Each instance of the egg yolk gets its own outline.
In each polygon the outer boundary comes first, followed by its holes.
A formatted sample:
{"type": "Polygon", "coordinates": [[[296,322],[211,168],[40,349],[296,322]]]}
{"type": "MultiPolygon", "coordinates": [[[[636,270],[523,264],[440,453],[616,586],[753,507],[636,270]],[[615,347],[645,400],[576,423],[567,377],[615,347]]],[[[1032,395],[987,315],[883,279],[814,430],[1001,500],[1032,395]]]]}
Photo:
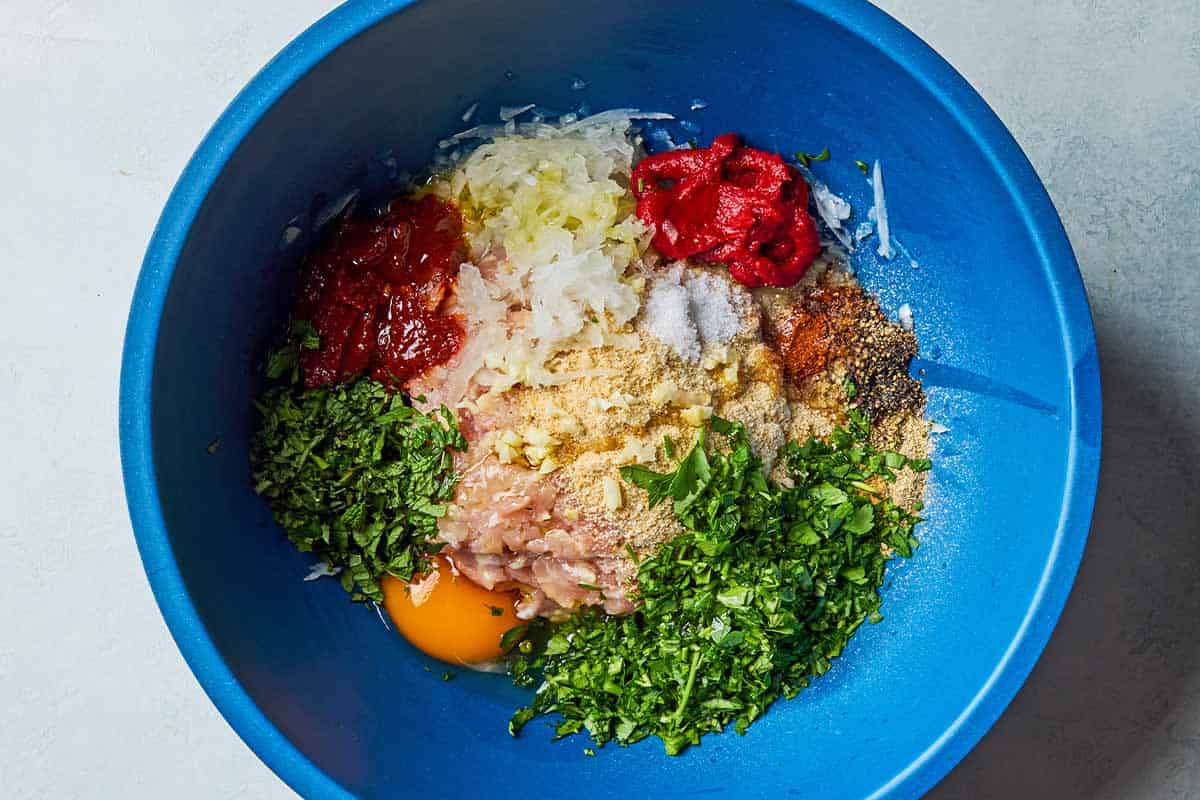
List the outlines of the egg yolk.
{"type": "Polygon", "coordinates": [[[431,588],[425,583],[432,575],[414,578],[411,584],[389,576],[383,580],[384,607],[399,632],[414,646],[431,656],[450,663],[466,665],[483,663],[505,655],[499,641],[506,632],[522,623],[515,615],[514,606],[518,595],[517,591],[495,591],[486,589],[455,572],[445,558],[436,556],[437,576],[431,588]]]}

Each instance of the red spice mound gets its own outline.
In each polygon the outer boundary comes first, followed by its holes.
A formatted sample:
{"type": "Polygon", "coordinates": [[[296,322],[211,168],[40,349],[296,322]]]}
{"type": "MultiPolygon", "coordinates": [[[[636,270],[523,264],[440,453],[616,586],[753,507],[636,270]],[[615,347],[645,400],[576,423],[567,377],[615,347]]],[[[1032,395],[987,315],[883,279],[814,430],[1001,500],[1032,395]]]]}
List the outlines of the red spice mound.
{"type": "Polygon", "coordinates": [[[725,263],[736,280],[749,287],[763,286],[790,287],[798,282],[819,253],[820,245],[815,223],[807,210],[809,187],[793,168],[785,163],[779,155],[740,145],[738,135],[728,134],[717,137],[709,148],[671,151],[645,157],[632,171],[633,192],[638,199],[637,216],[655,228],[654,245],[668,259],[697,257],[705,261],[725,263]]]}
{"type": "Polygon", "coordinates": [[[778,322],[773,341],[783,360],[787,375],[797,383],[824,371],[831,362],[845,357],[848,352],[847,345],[854,333],[857,320],[862,316],[870,301],[857,286],[831,287],[820,286],[801,295],[793,303],[789,313],[778,322]]]}
{"type": "Polygon", "coordinates": [[[368,219],[343,219],[330,236],[305,259],[294,318],[311,322],[320,337],[320,348],[302,352],[301,363],[305,387],[310,388],[342,380],[369,370],[373,379],[396,387],[455,356],[465,335],[460,321],[439,311],[453,284],[466,253],[461,215],[454,205],[430,196],[415,200],[394,200],[384,215],[368,219]]]}

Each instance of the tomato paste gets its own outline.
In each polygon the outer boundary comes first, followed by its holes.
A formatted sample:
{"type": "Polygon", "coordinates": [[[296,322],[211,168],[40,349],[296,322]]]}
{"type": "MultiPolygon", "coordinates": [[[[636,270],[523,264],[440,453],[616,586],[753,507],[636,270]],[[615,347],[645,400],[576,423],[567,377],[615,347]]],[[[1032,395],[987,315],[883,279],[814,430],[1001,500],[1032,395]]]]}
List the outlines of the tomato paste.
{"type": "Polygon", "coordinates": [[[408,380],[455,356],[465,335],[460,320],[441,311],[466,253],[461,215],[454,205],[428,195],[417,200],[401,199],[393,201],[381,216],[364,219],[343,219],[323,244],[310,254],[304,265],[294,318],[311,322],[320,337],[319,349],[302,352],[301,367],[305,386],[309,388],[340,381],[367,371],[376,380],[400,389],[408,380]]]}
{"type": "Polygon", "coordinates": [[[639,218],[656,228],[652,244],[668,259],[698,258],[707,262],[724,263],[736,280],[749,287],[765,286],[788,287],[798,283],[821,249],[815,223],[807,210],[809,187],[792,166],[787,165],[779,155],[740,145],[738,135],[728,134],[717,137],[708,149],[684,149],[647,156],[633,169],[632,180],[639,218]]]}

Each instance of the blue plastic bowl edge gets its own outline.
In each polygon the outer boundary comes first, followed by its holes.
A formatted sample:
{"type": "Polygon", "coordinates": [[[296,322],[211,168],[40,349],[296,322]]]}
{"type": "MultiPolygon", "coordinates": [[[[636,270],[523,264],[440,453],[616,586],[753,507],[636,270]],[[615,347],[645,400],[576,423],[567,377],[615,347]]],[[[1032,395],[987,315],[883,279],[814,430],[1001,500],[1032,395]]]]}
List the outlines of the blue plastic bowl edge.
{"type": "MultiPolygon", "coordinates": [[[[134,292],[124,344],[120,380],[119,419],[122,470],[135,537],[152,590],[168,628],[200,684],[236,732],[281,779],[303,796],[348,797],[352,796],[295,748],[270,722],[236,680],[197,615],[170,548],[159,501],[153,461],[150,422],[153,363],[162,306],[177,259],[191,225],[212,184],[245,135],[284,92],[332,50],[389,15],[411,4],[412,0],[352,0],[323,17],[285,47],[241,91],[202,140],[172,192],[150,240],[134,292]]],[[[1085,365],[1072,375],[1072,446],[1067,489],[1050,562],[1019,633],[983,688],[947,731],[890,782],[872,794],[872,798],[918,797],[944,777],[991,727],[1028,676],[1046,644],[1065,603],[1082,556],[1099,473],[1099,459],[1079,453],[1081,447],[1099,453],[1100,397],[1099,373],[1090,308],[1080,286],[1056,287],[1056,302],[1066,322],[1064,333],[1073,362],[1085,365]],[[1095,426],[1095,443],[1081,444],[1081,419],[1095,426]],[[1064,532],[1083,528],[1083,533],[1068,538],[1064,532]]],[[[1028,223],[1044,261],[1078,265],[1053,204],[1027,158],[993,111],[971,86],[921,39],[865,0],[796,0],[878,44],[943,103],[985,151],[1028,223]]]]}

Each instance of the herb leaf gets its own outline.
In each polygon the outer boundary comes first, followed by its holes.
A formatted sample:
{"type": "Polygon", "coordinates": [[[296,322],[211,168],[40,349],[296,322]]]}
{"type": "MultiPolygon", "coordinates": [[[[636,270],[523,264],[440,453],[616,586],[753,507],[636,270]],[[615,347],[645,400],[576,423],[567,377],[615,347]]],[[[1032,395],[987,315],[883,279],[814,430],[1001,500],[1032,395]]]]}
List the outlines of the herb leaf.
{"type": "Polygon", "coordinates": [[[830,158],[830,152],[828,146],[817,154],[811,154],[799,151],[795,153],[795,157],[803,166],[807,167],[811,166],[811,162],[828,161],[830,158]]]}
{"type": "MultiPolygon", "coordinates": [[[[268,389],[255,404],[262,416],[251,444],[252,473],[256,492],[268,502],[278,523],[300,551],[316,553],[329,567],[341,567],[340,582],[355,600],[383,601],[379,580],[387,573],[405,580],[428,566],[427,555],[435,550],[436,524],[455,488],[452,451],[465,451],[466,443],[451,412],[444,407],[427,416],[406,404],[403,397],[366,378],[348,385],[305,389],[295,383],[268,389]]],[[[293,341],[305,346],[302,330],[293,341]]]]}
{"type": "Polygon", "coordinates": [[[269,353],[266,360],[264,372],[269,379],[278,380],[287,377],[290,383],[298,383],[299,377],[301,350],[316,350],[320,348],[320,338],[315,328],[310,322],[302,320],[292,320],[288,330],[288,340],[283,346],[269,353]]]}
{"type": "Polygon", "coordinates": [[[506,651],[510,649],[519,641],[524,637],[529,628],[529,623],[521,624],[509,629],[502,635],[499,644],[501,650],[506,651]]]}

